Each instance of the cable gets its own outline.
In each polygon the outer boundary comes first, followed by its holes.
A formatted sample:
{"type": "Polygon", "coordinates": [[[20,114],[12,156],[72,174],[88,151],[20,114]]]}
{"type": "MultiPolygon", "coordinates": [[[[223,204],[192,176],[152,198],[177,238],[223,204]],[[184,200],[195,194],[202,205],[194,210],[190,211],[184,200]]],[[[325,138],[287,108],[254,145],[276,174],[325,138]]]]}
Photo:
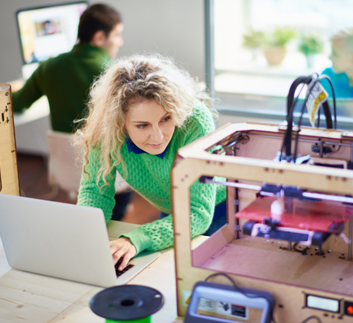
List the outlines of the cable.
{"type": "Polygon", "coordinates": [[[317,316],[313,315],[314,316],[311,316],[305,319],[302,323],[305,323],[312,319],[315,319],[319,322],[317,323],[322,323],[321,319],[317,316]]]}
{"type": "Polygon", "coordinates": [[[312,85],[310,90],[306,98],[302,108],[300,118],[298,124],[298,132],[296,138],[295,144],[294,163],[296,160],[298,143],[299,131],[301,124],[302,118],[307,101],[315,85],[323,79],[327,79],[330,85],[332,91],[333,101],[334,122],[334,129],[337,129],[337,112],[335,96],[333,85],[330,79],[327,75],[321,75],[316,79],[312,85]]]}
{"type": "Polygon", "coordinates": [[[339,151],[341,149],[342,145],[339,145],[338,149],[334,150],[331,150],[331,153],[335,153],[339,151]]]}
{"type": "Polygon", "coordinates": [[[312,91],[315,86],[320,80],[318,79],[316,79],[312,85],[306,97],[302,107],[298,123],[298,131],[296,135],[295,144],[294,157],[293,155],[294,164],[296,161],[297,153],[298,143],[300,128],[305,107],[312,91]]]}
{"type": "MultiPolygon", "coordinates": [[[[334,129],[337,129],[337,113],[336,104],[335,95],[332,82],[331,82],[330,78],[326,75],[322,75],[319,77],[320,81],[323,79],[327,79],[331,88],[333,99],[333,104],[334,122],[334,129]]],[[[317,127],[320,127],[320,117],[321,105],[318,111],[317,127]]]]}
{"type": "MultiPolygon", "coordinates": [[[[295,105],[299,97],[300,93],[297,97],[296,101],[293,106],[292,102],[294,97],[294,95],[296,90],[299,85],[299,84],[303,83],[303,86],[300,92],[303,88],[305,84],[309,85],[312,81],[314,76],[318,77],[317,73],[310,74],[312,75],[298,77],[292,84],[289,91],[287,99],[287,129],[284,138],[284,142],[283,146],[285,146],[286,150],[286,157],[290,157],[292,154],[291,150],[292,132],[293,117],[295,105]]],[[[282,157],[282,152],[280,155],[280,161],[282,157]]]]}
{"type": "Polygon", "coordinates": [[[317,127],[318,129],[320,126],[320,120],[321,114],[320,116],[321,112],[321,109],[319,108],[318,112],[317,127]]]}
{"type": "Polygon", "coordinates": [[[291,147],[292,133],[293,115],[295,107],[296,104],[299,98],[300,93],[297,97],[293,105],[293,99],[295,92],[297,88],[300,83],[304,83],[300,91],[303,89],[304,85],[310,83],[312,79],[313,78],[311,76],[307,77],[298,77],[292,84],[289,91],[287,101],[287,129],[284,138],[284,142],[283,146],[285,146],[286,153],[286,157],[287,157],[291,155],[291,147]]]}
{"type": "Polygon", "coordinates": [[[309,92],[304,101],[301,112],[297,127],[298,127],[296,136],[295,141],[295,149],[293,157],[294,164],[296,161],[297,154],[297,150],[299,135],[302,118],[304,111],[306,105],[309,97],[311,93],[313,88],[319,80],[315,80],[309,92]]]}
{"type": "Polygon", "coordinates": [[[285,134],[283,137],[282,145],[281,148],[280,152],[279,161],[281,161],[282,160],[282,156],[283,150],[285,143],[288,130],[289,124],[292,124],[293,122],[293,113],[298,100],[301,93],[305,85],[305,83],[304,82],[295,100],[292,104],[289,110],[289,112],[287,116],[287,129],[285,134]],[[292,117],[290,120],[288,119],[291,117],[292,117]]]}
{"type": "MultiPolygon", "coordinates": [[[[208,276],[205,280],[206,281],[207,281],[211,278],[217,276],[223,276],[227,278],[232,284],[236,290],[245,296],[249,298],[264,298],[260,296],[252,296],[245,293],[238,287],[233,279],[228,275],[224,273],[216,273],[208,276]]],[[[314,315],[307,318],[302,322],[300,323],[307,323],[309,320],[314,319],[315,319],[319,322],[317,323],[322,323],[321,319],[317,316],[314,315]]],[[[275,323],[273,316],[272,317],[272,321],[275,323]]]]}
{"type": "Polygon", "coordinates": [[[306,255],[308,250],[311,248],[307,247],[306,247],[302,250],[296,248],[296,247],[298,244],[299,243],[294,243],[293,248],[295,251],[301,253],[302,255],[306,255]]]}
{"type": "MultiPolygon", "coordinates": [[[[290,150],[292,138],[292,127],[294,110],[300,94],[305,84],[311,85],[302,107],[298,125],[298,131],[296,135],[295,144],[295,152],[292,160],[296,162],[298,146],[298,141],[300,128],[305,107],[310,96],[316,84],[323,79],[327,79],[330,85],[332,92],[333,98],[334,128],[337,129],[337,113],[335,96],[333,86],[331,81],[327,75],[323,75],[319,76],[316,72],[307,77],[300,77],[295,80],[292,85],[289,92],[287,102],[287,130],[284,136],[280,152],[279,160],[281,161],[284,147],[286,147],[286,159],[292,155],[290,150]],[[300,90],[299,94],[294,102],[291,102],[297,87],[300,83],[304,83],[300,90]],[[318,77],[313,81],[314,76],[318,77]]],[[[329,106],[325,101],[324,105],[324,109],[326,120],[326,127],[331,129],[332,125],[332,119],[329,106]]],[[[318,128],[320,124],[320,108],[318,114],[318,128]]]]}
{"type": "Polygon", "coordinates": [[[333,102],[334,120],[334,125],[335,123],[334,129],[337,129],[337,113],[336,102],[334,90],[332,82],[328,76],[324,74],[319,77],[320,80],[325,79],[327,79],[330,85],[332,93],[333,102]]]}
{"type": "MultiPolygon", "coordinates": [[[[216,273],[208,276],[205,280],[206,282],[211,278],[217,276],[223,276],[227,278],[232,284],[236,291],[240,292],[240,293],[246,297],[251,298],[263,298],[263,299],[267,300],[265,297],[259,296],[254,295],[254,296],[246,294],[241,288],[239,288],[233,279],[233,278],[228,275],[224,273],[216,273]]],[[[273,323],[276,323],[274,319],[272,313],[271,315],[271,319],[273,323]]]]}
{"type": "Polygon", "coordinates": [[[228,275],[224,273],[215,273],[210,275],[204,280],[207,281],[211,278],[217,276],[223,276],[227,278],[229,280],[230,280],[235,289],[240,292],[244,295],[247,296],[244,292],[240,290],[240,289],[236,284],[234,280],[228,275]]]}

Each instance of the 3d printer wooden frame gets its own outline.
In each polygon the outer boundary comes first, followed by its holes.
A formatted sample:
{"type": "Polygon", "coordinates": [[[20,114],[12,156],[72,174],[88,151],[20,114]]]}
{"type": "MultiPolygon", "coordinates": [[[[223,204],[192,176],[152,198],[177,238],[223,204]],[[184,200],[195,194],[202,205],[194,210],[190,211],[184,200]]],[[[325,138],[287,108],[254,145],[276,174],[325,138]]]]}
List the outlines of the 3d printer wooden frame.
{"type": "Polygon", "coordinates": [[[19,196],[20,192],[18,174],[17,166],[16,147],[12,103],[11,89],[9,84],[0,83],[0,193],[19,196]]]}
{"type": "MultiPolygon", "coordinates": [[[[317,248],[311,246],[306,256],[287,248],[288,242],[247,236],[236,233],[235,216],[235,188],[227,187],[227,224],[194,250],[191,249],[190,219],[190,186],[202,176],[224,176],[228,182],[250,183],[260,185],[264,183],[295,186],[314,192],[340,196],[353,195],[353,170],[326,167],[280,163],[272,161],[281,147],[283,132],[277,125],[245,123],[241,124],[230,124],[180,149],[171,172],[173,208],[178,316],[184,316],[186,312],[185,295],[192,291],[193,285],[213,273],[222,272],[229,274],[239,286],[267,291],[276,298],[274,317],[277,323],[298,323],[315,314],[324,322],[334,322],[337,318],[341,322],[353,322],[353,317],[344,313],[343,303],[353,302],[353,278],[352,245],[345,243],[341,237],[333,235],[322,245],[325,256],[316,255],[317,248]],[[337,312],[314,309],[306,306],[306,295],[313,295],[338,300],[341,307],[337,312]],[[244,139],[235,145],[236,156],[210,154],[207,149],[223,142],[240,131],[244,139]]],[[[299,154],[316,156],[312,151],[312,144],[325,144],[333,147],[334,153],[324,156],[329,163],[335,160],[352,161],[353,134],[341,131],[309,128],[302,127],[299,137],[299,154]]],[[[245,189],[240,189],[240,210],[256,199],[256,192],[245,189]]],[[[352,219],[348,215],[343,233],[352,236],[352,219]]]]}

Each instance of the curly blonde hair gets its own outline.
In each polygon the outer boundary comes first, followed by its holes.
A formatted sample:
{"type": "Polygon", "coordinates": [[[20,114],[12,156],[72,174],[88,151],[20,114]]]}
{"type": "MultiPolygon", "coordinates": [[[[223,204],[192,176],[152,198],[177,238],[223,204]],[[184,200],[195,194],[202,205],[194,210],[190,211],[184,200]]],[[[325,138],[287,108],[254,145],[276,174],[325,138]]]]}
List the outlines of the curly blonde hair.
{"type": "Polygon", "coordinates": [[[87,175],[86,168],[89,162],[88,155],[93,148],[97,148],[101,151],[100,157],[101,167],[97,179],[102,176],[105,184],[107,184],[106,177],[116,165],[122,163],[123,169],[122,177],[127,178],[126,168],[119,151],[126,138],[125,117],[130,105],[141,100],[154,100],[162,106],[167,112],[171,113],[172,119],[177,127],[182,127],[186,119],[192,115],[196,100],[203,101],[211,110],[211,100],[208,94],[200,90],[198,82],[186,71],[177,67],[171,59],[155,54],[153,55],[136,55],[118,59],[111,64],[92,85],[88,103],[88,116],[82,129],[78,131],[75,140],[76,144],[83,145],[85,162],[84,171],[87,175]]]}

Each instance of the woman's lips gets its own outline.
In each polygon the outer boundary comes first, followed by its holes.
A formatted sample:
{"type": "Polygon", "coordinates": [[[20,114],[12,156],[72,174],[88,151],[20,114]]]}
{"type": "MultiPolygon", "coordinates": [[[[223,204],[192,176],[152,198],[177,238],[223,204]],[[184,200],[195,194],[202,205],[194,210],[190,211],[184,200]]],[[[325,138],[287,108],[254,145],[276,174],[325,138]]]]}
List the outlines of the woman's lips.
{"type": "Polygon", "coordinates": [[[163,142],[159,144],[150,144],[150,146],[154,148],[158,148],[162,146],[163,142]]]}

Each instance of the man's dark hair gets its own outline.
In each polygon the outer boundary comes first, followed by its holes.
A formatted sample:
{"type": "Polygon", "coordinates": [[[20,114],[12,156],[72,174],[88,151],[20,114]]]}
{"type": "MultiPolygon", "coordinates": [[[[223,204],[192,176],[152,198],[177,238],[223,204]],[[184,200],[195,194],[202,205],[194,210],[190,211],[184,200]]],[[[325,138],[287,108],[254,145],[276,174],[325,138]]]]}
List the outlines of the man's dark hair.
{"type": "Polygon", "coordinates": [[[82,42],[89,42],[92,38],[95,33],[100,30],[104,31],[106,37],[116,25],[122,22],[121,14],[117,10],[110,6],[103,4],[96,4],[92,5],[85,10],[81,16],[78,29],[78,39],[82,42]]]}

